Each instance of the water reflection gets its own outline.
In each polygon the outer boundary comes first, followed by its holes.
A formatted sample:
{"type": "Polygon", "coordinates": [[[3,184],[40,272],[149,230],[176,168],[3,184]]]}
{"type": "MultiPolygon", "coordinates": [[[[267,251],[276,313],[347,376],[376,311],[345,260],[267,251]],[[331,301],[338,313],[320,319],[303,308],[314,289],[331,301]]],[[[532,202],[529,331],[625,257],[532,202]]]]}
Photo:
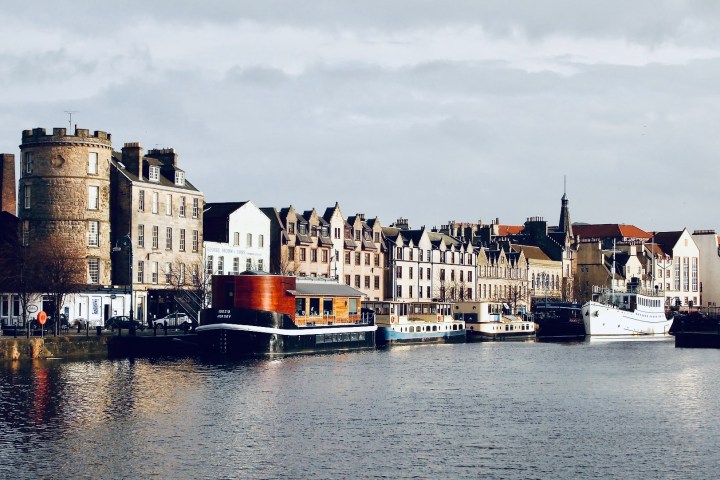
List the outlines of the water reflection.
{"type": "Polygon", "coordinates": [[[587,343],[571,345],[521,342],[402,347],[364,352],[216,363],[190,359],[75,362],[45,361],[0,365],[0,478],[345,478],[349,477],[544,478],[610,477],[625,478],[705,478],[713,476],[720,426],[713,413],[720,390],[714,369],[719,356],[717,351],[677,350],[667,343],[587,343]]]}

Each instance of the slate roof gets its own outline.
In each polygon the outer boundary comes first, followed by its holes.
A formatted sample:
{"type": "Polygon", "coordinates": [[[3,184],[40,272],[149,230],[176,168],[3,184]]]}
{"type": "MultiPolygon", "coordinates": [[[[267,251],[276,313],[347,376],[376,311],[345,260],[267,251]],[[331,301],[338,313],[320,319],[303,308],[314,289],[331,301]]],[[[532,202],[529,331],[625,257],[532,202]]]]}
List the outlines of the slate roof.
{"type": "Polygon", "coordinates": [[[222,203],[209,203],[205,205],[203,212],[203,237],[204,241],[224,243],[229,242],[229,215],[247,203],[248,202],[224,202],[222,203]]]}
{"type": "Polygon", "coordinates": [[[540,247],[523,245],[512,245],[512,248],[516,251],[520,252],[521,250],[524,254],[526,259],[531,260],[538,260],[551,261],[550,257],[547,256],[540,247]]]}
{"type": "Polygon", "coordinates": [[[661,249],[663,253],[671,255],[674,247],[678,242],[683,232],[684,231],[672,231],[668,232],[656,232],[650,241],[651,245],[653,243],[661,249]]]}
{"type": "Polygon", "coordinates": [[[630,238],[647,239],[651,237],[651,234],[633,225],[619,224],[573,224],[572,227],[574,235],[581,238],[630,238]]]}
{"type": "MultiPolygon", "coordinates": [[[[173,178],[169,178],[164,174],[169,170],[165,169],[161,169],[158,182],[148,180],[147,178],[140,179],[137,175],[128,170],[122,162],[122,153],[114,151],[112,154],[113,162],[118,171],[128,178],[130,181],[144,183],[150,185],[157,185],[197,192],[199,191],[186,177],[184,185],[176,185],[174,175],[173,178]]],[[[163,164],[160,160],[149,157],[144,157],[143,161],[149,164],[154,165],[162,166],[163,164]]],[[[170,170],[175,170],[175,168],[170,170]]]]}
{"type": "Polygon", "coordinates": [[[349,286],[344,284],[330,282],[302,280],[299,277],[296,282],[296,290],[289,290],[289,292],[298,295],[317,295],[328,296],[351,297],[364,297],[364,293],[349,286]]]}

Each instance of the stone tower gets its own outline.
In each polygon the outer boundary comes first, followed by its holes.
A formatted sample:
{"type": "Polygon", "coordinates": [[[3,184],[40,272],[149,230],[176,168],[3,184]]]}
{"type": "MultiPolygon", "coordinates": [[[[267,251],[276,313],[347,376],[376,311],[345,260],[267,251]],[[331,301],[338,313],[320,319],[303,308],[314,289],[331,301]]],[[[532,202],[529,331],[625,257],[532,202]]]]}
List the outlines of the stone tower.
{"type": "Polygon", "coordinates": [[[37,128],[22,132],[18,210],[18,215],[24,222],[29,246],[50,245],[63,248],[68,256],[85,264],[87,283],[105,285],[110,284],[111,275],[110,254],[110,161],[112,154],[111,134],[100,131],[90,132],[86,129],[75,129],[74,135],[68,134],[65,128],[54,128],[52,134],[47,134],[44,128],[37,128]]]}
{"type": "Polygon", "coordinates": [[[0,154],[0,211],[4,211],[16,216],[16,194],[15,171],[15,156],[12,154],[0,154]]]}

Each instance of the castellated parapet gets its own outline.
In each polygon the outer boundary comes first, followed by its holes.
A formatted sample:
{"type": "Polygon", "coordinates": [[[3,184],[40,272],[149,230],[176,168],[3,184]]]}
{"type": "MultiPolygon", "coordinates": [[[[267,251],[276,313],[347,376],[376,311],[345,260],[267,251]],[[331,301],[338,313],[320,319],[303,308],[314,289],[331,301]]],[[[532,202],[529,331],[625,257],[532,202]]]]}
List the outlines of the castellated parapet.
{"type": "Polygon", "coordinates": [[[20,177],[18,197],[18,215],[29,230],[29,237],[32,241],[58,245],[80,257],[89,265],[89,259],[98,259],[99,267],[98,284],[109,284],[111,271],[110,258],[110,164],[112,153],[111,135],[101,131],[90,132],[86,129],[75,129],[74,135],[69,135],[65,128],[54,128],[52,134],[47,134],[45,129],[23,130],[20,160],[20,177]]]}

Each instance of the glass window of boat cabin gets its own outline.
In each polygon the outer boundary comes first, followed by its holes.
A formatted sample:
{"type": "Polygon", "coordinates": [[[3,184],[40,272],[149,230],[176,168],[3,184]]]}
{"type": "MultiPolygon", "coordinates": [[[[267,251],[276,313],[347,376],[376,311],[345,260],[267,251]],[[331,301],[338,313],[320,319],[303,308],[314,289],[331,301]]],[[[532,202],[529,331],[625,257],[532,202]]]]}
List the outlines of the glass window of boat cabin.
{"type": "Polygon", "coordinates": [[[320,313],[320,298],[316,298],[312,297],[309,300],[309,315],[312,316],[318,316],[320,313]]]}
{"type": "Polygon", "coordinates": [[[297,297],[299,298],[296,298],[296,316],[306,316],[306,298],[301,297],[297,297]]]}
{"type": "Polygon", "coordinates": [[[324,298],[323,301],[323,314],[327,316],[330,316],[334,314],[333,311],[333,299],[331,298],[324,298]]]}
{"type": "Polygon", "coordinates": [[[351,315],[356,315],[358,312],[358,299],[356,298],[349,298],[348,301],[349,301],[348,306],[348,313],[351,315]]]}

